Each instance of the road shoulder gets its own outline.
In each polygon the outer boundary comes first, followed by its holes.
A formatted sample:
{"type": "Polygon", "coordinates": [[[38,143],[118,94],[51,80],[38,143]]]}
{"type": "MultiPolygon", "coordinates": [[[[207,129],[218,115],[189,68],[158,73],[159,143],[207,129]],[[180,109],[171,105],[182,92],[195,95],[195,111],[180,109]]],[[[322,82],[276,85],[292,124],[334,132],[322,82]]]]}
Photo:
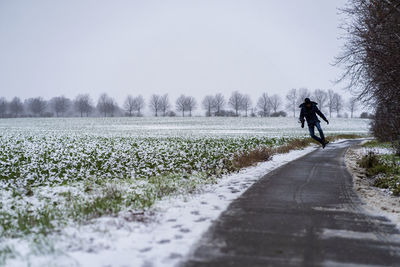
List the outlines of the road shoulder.
{"type": "Polygon", "coordinates": [[[368,152],[368,149],[361,147],[361,145],[357,145],[348,149],[345,155],[345,160],[346,166],[353,178],[354,191],[358,194],[362,202],[362,206],[366,211],[372,215],[381,215],[387,217],[400,230],[400,197],[394,196],[387,190],[381,189],[374,186],[373,185],[372,179],[368,178],[363,168],[359,166],[357,162],[368,152]]]}

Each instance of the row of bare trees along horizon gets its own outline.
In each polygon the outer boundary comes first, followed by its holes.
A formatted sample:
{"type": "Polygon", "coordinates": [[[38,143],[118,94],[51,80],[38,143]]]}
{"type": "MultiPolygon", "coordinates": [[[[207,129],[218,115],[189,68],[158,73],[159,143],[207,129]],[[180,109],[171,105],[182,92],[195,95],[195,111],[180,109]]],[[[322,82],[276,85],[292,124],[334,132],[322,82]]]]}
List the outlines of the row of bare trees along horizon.
{"type": "MultiPolygon", "coordinates": [[[[116,116],[143,116],[147,106],[150,115],[156,116],[192,116],[194,111],[200,108],[205,111],[204,116],[240,116],[281,117],[298,115],[298,107],[307,96],[317,103],[320,109],[330,117],[334,116],[341,117],[353,117],[358,108],[358,103],[355,97],[345,101],[342,95],[332,90],[326,90],[318,89],[311,91],[305,88],[289,90],[284,98],[276,94],[262,93],[254,104],[249,95],[236,91],[232,92],[229,98],[220,93],[204,96],[199,104],[195,97],[182,94],[175,101],[175,105],[171,104],[168,94],[154,94],[146,101],[142,95],[133,96],[129,94],[121,106],[112,97],[105,93],[101,94],[96,104],[89,94],[79,94],[73,100],[63,96],[59,96],[46,100],[41,97],[28,98],[23,101],[16,96],[9,101],[5,97],[0,97],[0,117],[67,117],[78,116],[82,117],[97,116],[111,117],[116,116]]],[[[363,116],[368,117],[364,112],[363,116]]]]}

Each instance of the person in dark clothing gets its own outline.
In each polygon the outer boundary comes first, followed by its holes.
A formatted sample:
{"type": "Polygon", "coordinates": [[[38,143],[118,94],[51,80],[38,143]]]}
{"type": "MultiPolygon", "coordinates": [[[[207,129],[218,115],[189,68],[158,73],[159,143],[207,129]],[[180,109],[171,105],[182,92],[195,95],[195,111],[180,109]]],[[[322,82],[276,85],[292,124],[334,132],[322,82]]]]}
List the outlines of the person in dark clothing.
{"type": "Polygon", "coordinates": [[[299,119],[301,123],[301,127],[304,128],[304,124],[305,120],[307,120],[310,136],[321,144],[324,149],[327,143],[328,143],[325,139],[324,134],[320,125],[320,121],[317,116],[317,114],[328,124],[330,123],[329,122],[321,111],[317,108],[317,103],[312,101],[308,98],[305,98],[304,103],[302,103],[299,107],[301,108],[300,117],[299,119]],[[318,130],[320,135],[320,137],[316,136],[314,132],[314,128],[315,126],[318,130]]]}

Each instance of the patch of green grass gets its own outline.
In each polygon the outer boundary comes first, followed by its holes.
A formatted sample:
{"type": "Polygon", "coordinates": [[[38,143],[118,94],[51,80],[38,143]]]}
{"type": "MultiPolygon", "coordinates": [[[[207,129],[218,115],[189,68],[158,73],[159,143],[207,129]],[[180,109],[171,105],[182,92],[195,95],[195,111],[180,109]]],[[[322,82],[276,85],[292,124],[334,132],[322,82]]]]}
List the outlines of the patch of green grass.
{"type": "Polygon", "coordinates": [[[55,207],[45,205],[39,209],[32,211],[28,209],[20,208],[15,208],[15,211],[11,212],[4,212],[0,213],[0,227],[3,229],[0,233],[0,237],[18,237],[31,234],[35,234],[46,235],[53,230],[55,225],[59,219],[62,212],[55,207]]]}
{"type": "Polygon", "coordinates": [[[372,148],[392,148],[392,144],[389,142],[382,142],[375,139],[374,139],[367,142],[362,145],[363,147],[372,148]]]}
{"type": "Polygon", "coordinates": [[[378,155],[373,152],[369,152],[368,154],[362,157],[358,163],[361,167],[366,169],[367,175],[375,178],[374,186],[381,188],[388,189],[395,195],[400,195],[400,157],[393,154],[385,155],[378,155]]]}
{"type": "Polygon", "coordinates": [[[7,260],[11,258],[14,258],[15,254],[15,249],[8,245],[4,245],[6,246],[0,244],[0,266],[5,266],[7,260]]]}
{"type": "Polygon", "coordinates": [[[179,194],[193,193],[197,190],[198,186],[207,183],[214,183],[217,177],[201,173],[192,174],[184,173],[180,174],[174,174],[153,176],[146,180],[122,180],[120,179],[108,181],[92,181],[83,185],[84,193],[73,194],[71,191],[67,191],[58,193],[59,199],[42,198],[44,205],[34,210],[28,208],[29,204],[25,206],[15,206],[14,210],[0,212],[0,237],[11,238],[22,237],[30,234],[45,236],[50,233],[61,228],[70,221],[81,223],[85,223],[93,219],[103,216],[116,216],[120,211],[128,209],[137,210],[145,210],[151,207],[158,200],[164,197],[179,194]],[[91,186],[90,191],[85,190],[90,183],[91,186]]]}

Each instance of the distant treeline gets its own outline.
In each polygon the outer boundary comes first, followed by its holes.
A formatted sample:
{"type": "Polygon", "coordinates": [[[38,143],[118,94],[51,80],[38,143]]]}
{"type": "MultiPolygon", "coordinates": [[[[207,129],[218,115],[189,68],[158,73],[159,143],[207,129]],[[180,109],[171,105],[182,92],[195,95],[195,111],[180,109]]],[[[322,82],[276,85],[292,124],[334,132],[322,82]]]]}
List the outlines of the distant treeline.
{"type": "MultiPolygon", "coordinates": [[[[71,117],[75,116],[86,117],[91,116],[95,117],[102,116],[106,117],[121,116],[143,116],[146,106],[153,116],[192,116],[192,112],[200,108],[204,110],[204,116],[239,116],[284,117],[289,114],[295,117],[299,106],[307,96],[317,103],[321,110],[330,116],[335,115],[339,117],[352,117],[358,106],[356,98],[345,101],[341,95],[331,90],[324,90],[318,89],[311,91],[305,88],[290,90],[283,99],[277,94],[270,95],[263,93],[254,105],[249,95],[234,91],[227,99],[223,94],[207,95],[199,103],[193,96],[181,95],[172,104],[167,94],[161,95],[153,94],[147,101],[140,95],[136,96],[128,95],[121,107],[112,97],[105,93],[100,96],[96,102],[87,94],[79,94],[73,100],[61,95],[48,100],[38,97],[22,100],[16,96],[8,102],[4,97],[0,97],[0,114],[1,118],[14,117],[71,117]]],[[[363,117],[368,117],[370,114],[362,113],[363,117]]]]}

